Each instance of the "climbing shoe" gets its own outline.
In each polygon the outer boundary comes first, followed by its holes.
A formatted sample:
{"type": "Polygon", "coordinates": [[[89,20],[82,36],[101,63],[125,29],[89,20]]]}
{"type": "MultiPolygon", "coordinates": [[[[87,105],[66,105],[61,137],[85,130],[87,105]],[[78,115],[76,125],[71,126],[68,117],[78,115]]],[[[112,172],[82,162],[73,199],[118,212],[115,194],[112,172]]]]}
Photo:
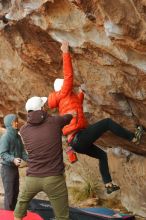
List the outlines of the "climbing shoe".
{"type": "Polygon", "coordinates": [[[136,144],[140,144],[141,138],[143,134],[143,128],[140,124],[139,126],[137,126],[135,133],[135,138],[133,139],[135,139],[134,143],[136,144]]]}
{"type": "Polygon", "coordinates": [[[116,185],[112,184],[113,185],[105,186],[107,194],[110,194],[115,191],[120,190],[120,187],[116,185]]]}

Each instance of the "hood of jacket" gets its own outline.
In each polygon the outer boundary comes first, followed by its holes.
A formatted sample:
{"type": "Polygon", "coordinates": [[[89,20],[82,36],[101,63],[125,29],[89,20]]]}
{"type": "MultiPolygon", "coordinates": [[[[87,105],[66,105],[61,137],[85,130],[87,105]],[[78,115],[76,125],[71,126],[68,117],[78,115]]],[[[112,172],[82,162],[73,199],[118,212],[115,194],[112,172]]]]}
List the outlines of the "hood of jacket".
{"type": "Polygon", "coordinates": [[[12,122],[18,117],[14,114],[9,114],[5,116],[4,119],[4,124],[6,128],[11,127],[12,127],[12,122]]]}
{"type": "Polygon", "coordinates": [[[36,110],[38,111],[33,111],[29,112],[27,118],[27,122],[34,125],[38,125],[44,122],[48,116],[48,113],[42,110],[36,110]]]}

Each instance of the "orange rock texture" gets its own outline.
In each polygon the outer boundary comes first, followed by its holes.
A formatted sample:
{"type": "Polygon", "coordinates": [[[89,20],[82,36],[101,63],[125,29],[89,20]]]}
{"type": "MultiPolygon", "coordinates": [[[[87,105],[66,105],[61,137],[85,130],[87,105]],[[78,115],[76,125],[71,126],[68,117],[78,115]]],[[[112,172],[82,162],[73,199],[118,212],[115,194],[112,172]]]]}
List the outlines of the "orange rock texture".
{"type": "MultiPolygon", "coordinates": [[[[1,122],[5,114],[12,112],[17,112],[23,122],[26,114],[24,106],[27,98],[35,95],[42,96],[47,96],[53,89],[53,83],[56,77],[63,77],[62,70],[62,58],[60,48],[60,41],[67,40],[72,48],[71,50],[74,72],[74,83],[76,90],[80,84],[84,84],[84,88],[86,92],[84,106],[85,113],[90,123],[93,123],[103,118],[109,117],[113,119],[129,130],[134,131],[136,125],[139,124],[146,128],[146,24],[146,0],[43,0],[18,0],[14,1],[6,0],[0,1],[0,105],[0,114],[1,122]],[[3,15],[8,15],[8,22],[3,19],[3,15]]],[[[115,171],[118,175],[122,190],[122,194],[121,199],[123,203],[129,210],[146,217],[146,207],[145,196],[146,188],[144,179],[146,175],[145,157],[146,155],[146,135],[143,136],[142,143],[138,146],[127,142],[119,138],[109,132],[98,140],[97,144],[106,148],[115,148],[120,147],[136,154],[135,162],[130,162],[130,168],[124,168],[122,159],[114,160],[110,160],[110,168],[114,167],[115,171]],[[128,187],[128,181],[131,185],[131,191],[128,187]],[[127,180],[127,184],[123,183],[127,180]]],[[[112,154],[108,156],[112,159],[112,154]]]]}

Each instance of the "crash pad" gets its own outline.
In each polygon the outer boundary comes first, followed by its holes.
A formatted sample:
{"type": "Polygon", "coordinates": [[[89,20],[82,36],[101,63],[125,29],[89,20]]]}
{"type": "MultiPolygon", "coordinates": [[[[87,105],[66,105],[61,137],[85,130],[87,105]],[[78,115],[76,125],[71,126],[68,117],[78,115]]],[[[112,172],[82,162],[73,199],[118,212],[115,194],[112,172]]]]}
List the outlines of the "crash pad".
{"type": "MultiPolygon", "coordinates": [[[[71,220],[135,220],[135,219],[134,215],[124,214],[120,212],[115,211],[111,209],[102,207],[90,208],[81,208],[75,207],[77,208],[69,207],[70,217],[71,220]]],[[[29,205],[29,209],[34,212],[38,213],[44,220],[50,220],[55,217],[54,216],[53,210],[50,203],[47,201],[35,199],[33,199],[30,203],[29,205]]]]}
{"type": "MultiPolygon", "coordinates": [[[[14,220],[14,212],[13,211],[5,210],[0,210],[0,220],[14,220]]],[[[43,219],[39,214],[32,212],[29,211],[27,214],[27,216],[22,219],[24,220],[43,220],[43,219]]]]}

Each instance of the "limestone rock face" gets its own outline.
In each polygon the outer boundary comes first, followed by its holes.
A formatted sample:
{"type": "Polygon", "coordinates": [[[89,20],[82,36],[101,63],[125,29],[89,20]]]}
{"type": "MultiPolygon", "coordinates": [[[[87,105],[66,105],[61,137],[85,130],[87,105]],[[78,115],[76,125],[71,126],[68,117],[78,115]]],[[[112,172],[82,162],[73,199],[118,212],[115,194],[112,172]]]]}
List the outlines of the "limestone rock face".
{"type": "MultiPolygon", "coordinates": [[[[59,77],[63,77],[62,70],[62,58],[60,48],[60,41],[67,40],[72,48],[72,57],[74,72],[74,83],[76,89],[82,83],[86,92],[84,106],[85,113],[90,123],[93,123],[103,118],[110,117],[128,129],[134,131],[136,125],[140,124],[146,127],[146,54],[146,0],[80,0],[41,0],[37,1],[27,0],[2,0],[0,3],[0,101],[0,114],[1,122],[4,115],[10,112],[17,112],[23,122],[26,113],[24,107],[27,98],[34,95],[47,96],[49,92],[53,91],[53,83],[55,78],[59,77]]],[[[99,139],[97,143],[104,147],[121,147],[142,156],[146,156],[146,139],[144,134],[142,142],[139,147],[115,136],[109,132],[99,139]]],[[[130,210],[138,212],[138,209],[145,210],[146,206],[145,202],[141,203],[141,207],[136,205],[133,201],[138,199],[137,195],[142,198],[146,190],[144,181],[136,180],[138,185],[132,185],[135,194],[130,190],[125,192],[123,185],[121,198],[123,202],[130,210]]],[[[134,172],[136,164],[131,164],[130,172],[134,172]]],[[[124,179],[124,172],[122,170],[119,178],[124,179]]],[[[135,181],[133,176],[129,177],[131,184],[135,181]]],[[[145,211],[141,211],[142,215],[146,217],[145,211]]],[[[145,166],[142,166],[145,175],[146,170],[145,166]]],[[[117,166],[121,163],[117,160],[117,166]]],[[[142,157],[144,162],[146,157],[142,157]]]]}
{"type": "Polygon", "coordinates": [[[141,216],[146,217],[146,207],[145,200],[146,196],[145,189],[145,183],[146,169],[145,171],[146,162],[145,158],[141,157],[135,155],[131,156],[130,160],[126,160],[128,158],[123,155],[119,157],[115,156],[110,150],[109,154],[110,166],[112,175],[115,181],[118,182],[121,187],[121,201],[124,207],[126,207],[128,211],[132,210],[134,214],[137,214],[141,216]]]}

